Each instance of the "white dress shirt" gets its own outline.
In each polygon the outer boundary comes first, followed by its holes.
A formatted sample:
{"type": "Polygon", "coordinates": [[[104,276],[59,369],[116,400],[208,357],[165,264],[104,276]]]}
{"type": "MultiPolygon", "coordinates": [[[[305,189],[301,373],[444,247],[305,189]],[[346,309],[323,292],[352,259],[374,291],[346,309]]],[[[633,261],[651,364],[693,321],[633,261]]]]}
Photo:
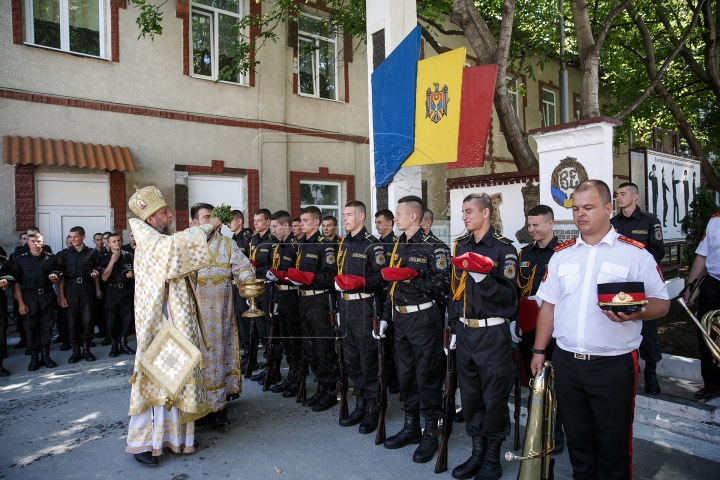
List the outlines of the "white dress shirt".
{"type": "Polygon", "coordinates": [[[716,279],[720,281],[720,217],[710,218],[704,237],[696,249],[695,253],[706,257],[706,268],[709,274],[716,279]]]}
{"type": "Polygon", "coordinates": [[[631,282],[644,282],[646,298],[669,299],[667,290],[654,259],[648,251],[618,240],[619,234],[611,228],[598,245],[592,246],[584,242],[581,235],[577,238],[576,243],[555,253],[549,263],[546,277],[541,284],[536,296],[555,305],[553,335],[559,347],[569,352],[602,356],[613,356],[625,354],[637,349],[641,342],[642,321],[638,320],[617,323],[608,319],[597,304],[597,285],[604,283],[631,282]]]}

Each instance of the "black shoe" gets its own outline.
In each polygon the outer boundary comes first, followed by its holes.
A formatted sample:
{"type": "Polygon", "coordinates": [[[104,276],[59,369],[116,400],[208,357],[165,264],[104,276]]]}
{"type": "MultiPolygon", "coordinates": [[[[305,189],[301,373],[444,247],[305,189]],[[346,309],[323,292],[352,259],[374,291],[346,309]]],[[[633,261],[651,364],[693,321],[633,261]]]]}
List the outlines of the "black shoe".
{"type": "Polygon", "coordinates": [[[119,346],[118,341],[116,338],[112,338],[111,341],[112,346],[109,355],[110,358],[114,358],[118,357],[119,353],[119,346]]]}
{"type": "Polygon", "coordinates": [[[2,360],[0,360],[0,377],[6,377],[11,375],[10,371],[7,370],[2,364],[2,360]]]}
{"type": "MultiPolygon", "coordinates": [[[[279,367],[270,370],[270,383],[272,384],[280,382],[282,379],[282,375],[281,375],[279,367]]],[[[266,381],[265,380],[264,375],[263,378],[262,382],[266,381]]]]}
{"type": "Polygon", "coordinates": [[[28,356],[31,355],[31,350],[29,347],[25,349],[24,355],[28,356]]]}
{"type": "Polygon", "coordinates": [[[360,434],[367,434],[371,433],[375,431],[377,427],[380,414],[380,409],[376,408],[378,404],[376,398],[367,399],[367,403],[364,417],[361,422],[358,430],[360,434]]]}
{"type": "Polygon", "coordinates": [[[60,347],[60,351],[66,351],[71,350],[72,347],[70,343],[66,340],[65,339],[60,347]]]}
{"type": "Polygon", "coordinates": [[[488,440],[485,454],[483,462],[479,472],[474,478],[477,480],[499,480],[502,476],[502,470],[500,462],[500,450],[503,442],[496,440],[488,440]]]}
{"type": "Polygon", "coordinates": [[[280,393],[284,392],[286,388],[292,384],[292,381],[289,374],[288,377],[282,382],[275,385],[271,386],[270,390],[274,393],[280,393]]]}
{"type": "Polygon", "coordinates": [[[89,346],[93,348],[97,346],[96,345],[94,342],[90,341],[89,346]]]}
{"type": "Polygon", "coordinates": [[[41,365],[45,366],[47,368],[56,368],[57,366],[56,362],[55,362],[50,358],[50,354],[49,353],[50,348],[49,346],[45,346],[41,348],[41,365]]]}
{"type": "Polygon", "coordinates": [[[388,393],[391,394],[399,394],[400,392],[400,388],[399,384],[388,385],[388,393]]]}
{"type": "Polygon", "coordinates": [[[420,426],[420,421],[419,417],[407,412],[406,411],[405,416],[404,426],[397,434],[386,439],[384,443],[384,447],[390,449],[398,449],[410,444],[419,444],[422,438],[422,432],[420,426]]]}
{"type": "Polygon", "coordinates": [[[31,353],[30,354],[31,358],[30,363],[28,367],[28,371],[37,371],[39,368],[39,364],[40,366],[39,360],[38,353],[36,349],[31,349],[31,353]]]}
{"type": "Polygon", "coordinates": [[[55,344],[62,344],[66,342],[65,338],[63,336],[59,335],[58,335],[52,343],[55,344]]]}
{"type": "Polygon", "coordinates": [[[121,337],[121,340],[119,349],[120,353],[131,355],[135,355],[135,350],[134,350],[128,346],[127,337],[121,337]]]}
{"type": "Polygon", "coordinates": [[[304,406],[312,407],[313,406],[320,401],[320,400],[324,395],[324,390],[318,390],[314,395],[302,402],[304,406]]]}
{"type": "Polygon", "coordinates": [[[338,403],[337,396],[331,393],[325,393],[318,402],[313,405],[312,410],[315,412],[320,412],[325,411],[333,407],[338,403]]]}
{"type": "Polygon", "coordinates": [[[107,337],[105,337],[101,344],[101,346],[106,346],[111,345],[112,341],[111,338],[107,337]]]}
{"type": "Polygon", "coordinates": [[[339,420],[339,425],[343,427],[347,427],[357,425],[364,419],[366,412],[367,401],[364,397],[358,396],[356,399],[356,407],[349,415],[344,417],[339,420]]]}
{"type": "Polygon", "coordinates": [[[563,430],[562,425],[556,424],[555,429],[554,438],[555,436],[555,447],[552,453],[554,455],[560,455],[564,451],[565,445],[565,435],[563,430]]]}
{"type": "Polygon", "coordinates": [[[433,420],[426,420],[425,427],[420,445],[416,449],[413,455],[413,461],[416,463],[425,463],[429,462],[437,451],[439,446],[439,443],[437,435],[438,425],[438,419],[433,420]]]}
{"type": "Polygon", "coordinates": [[[13,348],[14,349],[20,349],[27,348],[27,345],[25,340],[21,339],[13,348]]]}
{"type": "Polygon", "coordinates": [[[456,423],[464,423],[465,421],[463,414],[463,410],[461,409],[454,414],[453,421],[456,423]]]}
{"type": "Polygon", "coordinates": [[[706,387],[704,387],[694,394],[694,398],[702,402],[705,402],[714,398],[720,396],[720,389],[713,389],[706,387]]]}
{"type": "Polygon", "coordinates": [[[79,345],[73,345],[72,348],[73,352],[68,360],[68,363],[73,364],[78,362],[82,358],[80,347],[79,345]]]}
{"type": "Polygon", "coordinates": [[[84,348],[82,354],[83,357],[86,361],[91,362],[96,361],[96,357],[92,353],[90,350],[91,344],[93,342],[87,342],[87,340],[84,344],[84,348]]]}
{"type": "Polygon", "coordinates": [[[97,332],[99,333],[94,334],[94,337],[92,337],[98,339],[102,338],[105,338],[105,333],[97,332]]]}
{"type": "Polygon", "coordinates": [[[251,380],[254,381],[261,383],[264,382],[265,376],[267,373],[267,369],[264,369],[259,372],[258,373],[251,376],[251,380]]]}
{"type": "Polygon", "coordinates": [[[208,414],[194,421],[194,426],[198,427],[202,427],[211,426],[215,424],[216,418],[216,412],[209,412],[208,414]]]}
{"type": "Polygon", "coordinates": [[[286,387],[282,393],[283,398],[295,398],[297,395],[299,386],[295,383],[291,383],[288,387],[286,387]]]}
{"type": "Polygon", "coordinates": [[[653,395],[659,395],[661,392],[661,388],[655,371],[647,371],[647,369],[644,373],[645,385],[645,390],[648,394],[653,395]]]}
{"type": "Polygon", "coordinates": [[[470,457],[463,463],[454,468],[452,472],[452,477],[460,480],[473,478],[479,471],[482,465],[487,445],[487,439],[483,436],[472,436],[472,452],[470,457]]]}
{"type": "Polygon", "coordinates": [[[151,466],[157,466],[159,463],[158,459],[152,455],[152,452],[144,452],[140,453],[134,454],[135,460],[140,463],[144,465],[151,466]]]}

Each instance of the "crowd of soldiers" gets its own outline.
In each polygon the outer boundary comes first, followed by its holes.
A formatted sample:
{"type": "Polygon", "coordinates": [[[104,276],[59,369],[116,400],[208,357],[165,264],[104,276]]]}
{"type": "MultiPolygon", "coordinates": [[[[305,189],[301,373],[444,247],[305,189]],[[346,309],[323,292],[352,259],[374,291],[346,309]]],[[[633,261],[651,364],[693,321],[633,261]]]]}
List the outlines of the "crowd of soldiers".
{"type": "MultiPolygon", "coordinates": [[[[253,218],[253,231],[244,227],[244,214],[236,209],[228,226],[239,249],[251,262],[257,279],[267,279],[258,306],[266,315],[253,318],[241,315],[250,307],[236,286],[234,292],[240,338],[242,371],[255,380],[319,413],[338,404],[338,394],[351,383],[356,408],[340,414],[340,427],[358,426],[359,434],[374,433],[385,405],[378,369],[379,342],[388,349],[386,379],[388,393],[399,393],[405,417],[402,430],[384,440],[384,447],[394,449],[417,443],[412,460],[421,464],[430,461],[438,450],[439,422],[443,416],[443,384],[446,354],[455,349],[462,409],[455,420],[463,420],[472,442],[472,455],[452,472],[454,478],[500,479],[500,447],[510,432],[509,396],[516,375],[511,346],[516,343],[528,378],[538,371],[538,365],[561,352],[586,378],[605,377],[612,382],[617,366],[603,363],[609,359],[630,363],[631,376],[604,392],[559,393],[559,419],[555,433],[556,454],[564,450],[564,424],[574,470],[592,469],[630,479],[632,404],[637,377],[637,350],[645,361],[645,388],[650,395],[661,392],[654,365],[661,359],[654,319],[667,313],[667,295],[659,266],[664,253],[660,221],[637,206],[638,190],[633,183],[622,184],[615,194],[621,212],[611,218],[611,192],[603,182],[590,180],[579,186],[573,196],[573,215],[582,236],[561,244],[553,233],[553,209],[541,204],[527,212],[527,227],[534,241],[519,251],[492,226],[493,203],[485,193],[469,194],[462,203],[462,219],[468,232],[447,245],[432,233],[433,214],[416,195],[400,198],[395,213],[382,209],[373,216],[379,239],[366,231],[366,205],[353,199],[343,209],[344,239],[337,236],[337,219],[325,216],[317,206],[305,207],[295,219],[286,211],[257,210],[253,218]],[[649,302],[643,310],[629,315],[602,311],[581,292],[613,275],[626,282],[643,282],[649,302]],[[606,414],[630,416],[625,428],[611,428],[592,418],[596,407],[606,414]],[[613,329],[635,319],[616,335],[590,337],[602,321],[614,322],[613,329]],[[574,315],[559,320],[557,310],[566,307],[566,298],[578,300],[574,315]],[[312,395],[304,395],[308,372],[313,372],[318,387],[312,395]],[[598,244],[606,248],[603,265],[593,263],[598,244]],[[259,370],[258,345],[264,345],[265,368],[259,370]],[[626,267],[610,264],[612,255],[620,255],[626,267]],[[289,368],[283,380],[279,366],[284,356],[289,368]],[[557,260],[574,255],[582,259],[577,262],[557,260]],[[592,443],[581,437],[595,430],[592,443]],[[552,307],[555,311],[556,334],[552,328],[552,307]]],[[[110,356],[131,352],[126,337],[132,334],[132,241],[121,247],[118,235],[94,235],[95,249],[83,246],[84,231],[78,226],[70,231],[68,247],[56,256],[43,250],[42,236],[36,229],[28,232],[28,243],[17,248],[9,263],[15,276],[15,295],[26,333],[23,341],[31,356],[30,370],[55,366],[48,353],[56,307],[60,349],[74,349],[70,362],[92,359],[93,325],[103,326],[98,336],[113,346],[110,356]]],[[[567,391],[584,389],[567,380],[567,365],[558,376],[567,391]]]]}

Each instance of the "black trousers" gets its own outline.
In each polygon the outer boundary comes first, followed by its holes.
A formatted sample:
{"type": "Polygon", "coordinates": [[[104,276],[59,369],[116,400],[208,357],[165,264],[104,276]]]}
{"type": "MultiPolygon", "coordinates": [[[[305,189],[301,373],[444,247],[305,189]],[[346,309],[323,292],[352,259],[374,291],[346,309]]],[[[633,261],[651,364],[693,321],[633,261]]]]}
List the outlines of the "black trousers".
{"type": "Polygon", "coordinates": [[[16,324],[16,330],[19,335],[22,342],[26,342],[26,332],[23,326],[23,320],[24,316],[23,316],[18,313],[19,307],[17,300],[13,299],[13,311],[15,312],[16,324]]]}
{"type": "Polygon", "coordinates": [[[656,364],[662,360],[658,331],[657,322],[656,320],[642,321],[642,340],[638,351],[641,359],[648,363],[656,364]]]}
{"type": "Polygon", "coordinates": [[[457,346],[456,353],[457,373],[466,432],[471,436],[484,436],[491,440],[504,440],[510,433],[511,427],[508,400],[514,382],[514,364],[512,360],[512,343],[508,323],[488,327],[470,328],[458,322],[456,326],[457,346]]]}
{"type": "Polygon", "coordinates": [[[563,417],[569,455],[575,480],[632,479],[632,426],[634,415],[635,397],[639,368],[637,351],[622,355],[601,358],[588,361],[575,359],[572,353],[557,348],[554,353],[553,364],[558,405],[563,417]]]}
{"type": "Polygon", "coordinates": [[[436,305],[422,311],[404,314],[394,311],[393,318],[395,329],[395,357],[400,387],[400,399],[403,403],[403,410],[416,415],[420,414],[427,420],[439,419],[442,415],[442,388],[444,380],[445,357],[442,345],[443,320],[436,305]]]}
{"type": "Polygon", "coordinates": [[[51,341],[56,301],[56,296],[52,287],[44,289],[44,293],[40,294],[35,290],[27,290],[22,293],[24,302],[28,309],[28,313],[23,317],[23,326],[26,332],[27,338],[27,347],[33,349],[39,349],[40,347],[49,346],[51,341]]]}
{"type": "Polygon", "coordinates": [[[303,345],[306,357],[317,379],[319,388],[324,390],[335,389],[339,376],[339,369],[335,347],[335,329],[331,324],[329,318],[329,304],[331,292],[308,296],[300,296],[300,303],[301,321],[303,336],[303,345]]]}
{"type": "Polygon", "coordinates": [[[69,341],[73,344],[78,344],[84,341],[91,341],[94,336],[94,324],[92,314],[95,304],[96,299],[94,282],[90,281],[78,285],[74,280],[66,281],[64,285],[64,294],[68,304],[67,312],[68,322],[69,341]]]}
{"type": "Polygon", "coordinates": [[[62,308],[58,306],[56,310],[56,324],[59,336],[66,341],[68,341],[68,329],[67,308],[62,308]]]}
{"type": "MultiPolygon", "coordinates": [[[[701,373],[706,388],[714,390],[720,390],[720,365],[714,363],[714,358],[706,343],[703,335],[698,331],[698,336],[701,365],[701,373]]],[[[700,290],[698,319],[701,319],[704,314],[711,310],[720,309],[720,281],[708,274],[700,287],[700,290]]],[[[716,343],[718,337],[714,336],[716,343]]]]}
{"type": "Polygon", "coordinates": [[[278,308],[279,326],[280,330],[279,335],[279,339],[283,348],[289,368],[288,377],[291,378],[297,375],[302,368],[303,360],[303,336],[299,313],[299,296],[297,290],[278,291],[278,308]]]}
{"type": "Polygon", "coordinates": [[[340,327],[345,364],[349,380],[353,383],[353,395],[358,397],[373,398],[377,396],[379,388],[379,381],[377,375],[378,360],[377,355],[377,341],[372,335],[374,310],[373,305],[374,300],[372,296],[364,299],[344,300],[340,294],[338,305],[341,320],[340,327]]]}
{"type": "MultiPolygon", "coordinates": [[[[7,340],[8,318],[8,300],[6,292],[4,290],[0,290],[0,364],[3,359],[7,358],[7,340]]],[[[15,312],[17,316],[17,311],[15,311],[15,312]]]]}
{"type": "Polygon", "coordinates": [[[256,306],[266,313],[265,315],[260,317],[254,317],[253,319],[255,323],[256,330],[259,341],[265,348],[263,356],[266,360],[268,353],[268,338],[270,327],[270,317],[268,314],[269,291],[270,289],[266,287],[265,292],[261,297],[256,299],[256,306]]]}
{"type": "MultiPolygon", "coordinates": [[[[518,345],[518,349],[520,353],[523,366],[525,370],[527,380],[533,378],[531,367],[531,363],[533,354],[531,351],[534,345],[536,333],[536,328],[528,332],[522,332],[522,340],[518,345]]],[[[546,349],[546,360],[551,362],[556,345],[556,339],[552,337],[546,349]]]]}
{"type": "Polygon", "coordinates": [[[249,344],[249,340],[250,318],[242,317],[242,314],[249,309],[245,299],[240,296],[236,285],[233,285],[232,288],[235,301],[238,326],[239,342],[240,347],[246,351],[249,344]]]}
{"type": "Polygon", "coordinates": [[[105,289],[105,296],[104,301],[106,325],[105,333],[109,337],[116,337],[120,336],[125,337],[129,336],[131,332],[131,326],[134,322],[133,312],[134,304],[134,289],[130,286],[126,286],[122,289],[108,285],[105,289]]]}
{"type": "Polygon", "coordinates": [[[107,289],[103,281],[101,284],[101,289],[103,293],[103,298],[101,299],[95,298],[94,305],[92,311],[93,312],[92,317],[94,325],[98,327],[98,335],[105,337],[110,337],[110,333],[106,329],[107,322],[105,304],[105,296],[107,292],[107,289]]]}
{"type": "MultiPolygon", "coordinates": [[[[386,370],[387,384],[388,386],[399,385],[397,370],[397,367],[395,363],[395,331],[394,322],[389,322],[388,326],[385,332],[386,339],[384,340],[386,352],[386,370]]],[[[378,318],[382,318],[382,315],[387,292],[383,291],[375,294],[376,302],[376,306],[378,318]]]]}

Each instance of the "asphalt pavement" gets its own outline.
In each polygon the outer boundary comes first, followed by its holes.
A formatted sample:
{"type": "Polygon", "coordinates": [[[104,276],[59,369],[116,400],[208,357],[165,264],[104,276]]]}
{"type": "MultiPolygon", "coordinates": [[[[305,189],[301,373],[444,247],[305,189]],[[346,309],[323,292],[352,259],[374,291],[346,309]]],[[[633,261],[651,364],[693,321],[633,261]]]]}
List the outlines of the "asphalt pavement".
{"type": "MultiPolygon", "coordinates": [[[[13,374],[0,380],[0,479],[133,478],[178,480],[191,479],[381,479],[452,478],[449,471],[438,476],[433,471],[435,460],[423,465],[412,462],[413,445],[394,451],[374,445],[374,434],[360,435],[355,427],[338,427],[338,407],[318,414],[278,394],[262,391],[261,385],[245,379],[242,396],[228,405],[231,424],[224,432],[199,427],[196,432],[197,451],[190,455],[175,454],[167,450],[156,468],[141,466],[125,451],[130,387],[128,380],[132,373],[134,357],[123,356],[113,359],[108,358],[109,347],[95,347],[96,362],[66,363],[71,352],[60,352],[54,344],[50,355],[59,363],[59,368],[27,372],[29,358],[20,350],[11,350],[4,364],[13,374]]],[[[636,423],[634,445],[634,479],[718,479],[720,474],[720,446],[636,423]]],[[[470,438],[464,433],[464,424],[455,424],[455,430],[449,442],[449,470],[464,461],[470,455],[470,438]]],[[[387,418],[387,434],[392,435],[402,427],[403,415],[397,395],[391,395],[387,418]]],[[[555,479],[571,479],[572,472],[566,451],[556,459],[555,479]]],[[[516,479],[518,463],[503,460],[503,479],[516,479]]],[[[308,383],[309,394],[314,393],[315,385],[311,377],[308,383]]],[[[511,450],[511,438],[503,446],[503,452],[511,450]]]]}

